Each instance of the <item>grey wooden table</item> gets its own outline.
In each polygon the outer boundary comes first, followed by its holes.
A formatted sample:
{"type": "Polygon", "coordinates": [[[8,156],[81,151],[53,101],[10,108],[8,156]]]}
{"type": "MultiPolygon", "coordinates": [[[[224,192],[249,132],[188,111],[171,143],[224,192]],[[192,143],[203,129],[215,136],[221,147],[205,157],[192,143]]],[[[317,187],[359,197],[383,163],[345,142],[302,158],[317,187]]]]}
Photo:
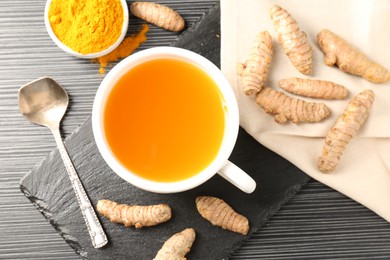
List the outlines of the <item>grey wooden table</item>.
{"type": "MultiPolygon", "coordinates": [[[[78,259],[78,257],[19,190],[19,181],[31,168],[42,160],[56,145],[48,129],[30,124],[19,113],[17,105],[17,91],[20,86],[32,80],[45,75],[55,78],[67,89],[71,100],[68,112],[62,123],[63,138],[68,136],[90,115],[93,99],[97,88],[103,76],[98,74],[98,65],[85,60],[76,59],[60,51],[50,39],[45,30],[43,19],[45,0],[0,0],[0,259],[78,259]]],[[[232,259],[390,259],[390,224],[355,202],[315,181],[311,181],[278,211],[263,228],[259,231],[236,252],[232,259]]],[[[204,0],[180,0],[170,0],[169,3],[185,16],[189,27],[205,12],[214,5],[216,1],[204,0]]],[[[162,35],[145,43],[141,49],[156,45],[168,45],[178,36],[172,35],[162,35]]]]}

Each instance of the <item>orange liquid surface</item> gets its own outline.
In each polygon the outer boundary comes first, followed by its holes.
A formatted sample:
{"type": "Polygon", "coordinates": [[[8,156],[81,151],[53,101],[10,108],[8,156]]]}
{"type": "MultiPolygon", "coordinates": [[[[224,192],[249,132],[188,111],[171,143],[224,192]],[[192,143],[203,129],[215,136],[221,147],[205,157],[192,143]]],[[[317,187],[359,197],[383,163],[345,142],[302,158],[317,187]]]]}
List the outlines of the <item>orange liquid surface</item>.
{"type": "Polygon", "coordinates": [[[183,61],[172,59],[157,59],[139,65],[129,71],[119,79],[109,96],[106,104],[104,118],[104,130],[109,145],[116,158],[127,168],[136,174],[147,179],[162,182],[172,182],[186,179],[195,175],[204,169],[215,159],[222,142],[225,120],[223,99],[214,81],[200,69],[193,65],[183,61]]]}

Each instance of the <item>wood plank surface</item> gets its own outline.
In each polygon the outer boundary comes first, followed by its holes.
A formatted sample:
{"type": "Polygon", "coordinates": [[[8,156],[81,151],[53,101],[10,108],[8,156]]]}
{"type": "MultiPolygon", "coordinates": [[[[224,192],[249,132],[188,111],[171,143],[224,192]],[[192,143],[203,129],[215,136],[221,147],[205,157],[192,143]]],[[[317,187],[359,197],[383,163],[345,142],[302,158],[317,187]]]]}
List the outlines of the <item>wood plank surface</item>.
{"type": "MultiPolygon", "coordinates": [[[[45,75],[55,78],[67,89],[71,100],[71,105],[62,124],[63,138],[67,137],[90,115],[94,95],[102,77],[98,72],[98,65],[86,60],[76,59],[62,52],[54,44],[45,31],[43,20],[44,0],[0,0],[0,6],[0,234],[0,259],[77,259],[78,257],[19,190],[19,181],[31,168],[45,158],[55,145],[52,135],[47,129],[33,125],[25,120],[19,113],[17,105],[17,91],[20,86],[32,80],[45,75]]],[[[242,246],[231,259],[390,259],[390,225],[364,207],[319,183],[313,181],[306,186],[274,216],[270,220],[267,224],[242,246]]],[[[169,4],[185,16],[188,27],[193,24],[216,2],[207,0],[170,0],[158,2],[169,4]]],[[[157,44],[162,46],[170,44],[178,35],[161,33],[161,36],[145,43],[141,49],[157,44]]],[[[150,30],[158,30],[152,26],[150,30]]]]}

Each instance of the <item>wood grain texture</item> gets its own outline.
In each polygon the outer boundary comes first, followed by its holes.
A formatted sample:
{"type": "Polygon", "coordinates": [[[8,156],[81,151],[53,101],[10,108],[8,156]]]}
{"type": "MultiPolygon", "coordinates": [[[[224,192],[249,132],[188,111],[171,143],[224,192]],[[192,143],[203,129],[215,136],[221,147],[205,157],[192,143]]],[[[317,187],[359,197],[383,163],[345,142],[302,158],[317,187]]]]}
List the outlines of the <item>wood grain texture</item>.
{"type": "Polygon", "coordinates": [[[313,180],[307,184],[268,221],[266,225],[238,250],[232,259],[306,259],[390,259],[390,227],[389,223],[354,201],[324,185],[313,180]]]}
{"type": "MultiPolygon", "coordinates": [[[[35,165],[45,158],[50,151],[55,148],[55,143],[49,130],[30,124],[19,113],[17,105],[17,91],[20,86],[32,80],[45,75],[55,78],[67,89],[71,99],[71,105],[62,123],[63,137],[68,137],[90,114],[94,95],[102,77],[98,72],[98,66],[87,61],[76,59],[60,51],[50,39],[45,30],[43,20],[44,0],[0,0],[0,6],[0,199],[0,259],[77,259],[78,257],[19,190],[19,180],[35,165]]],[[[390,259],[390,228],[389,224],[359,204],[316,182],[312,182],[305,187],[271,219],[266,225],[241,247],[231,259],[390,259]]],[[[167,3],[184,15],[188,26],[190,26],[215,3],[210,0],[191,0],[191,5],[186,0],[157,1],[167,3]]],[[[178,35],[168,34],[156,28],[150,28],[160,36],[146,42],[141,49],[156,45],[169,45],[178,35]]],[[[129,32],[136,30],[139,21],[135,21],[129,32]]]]}

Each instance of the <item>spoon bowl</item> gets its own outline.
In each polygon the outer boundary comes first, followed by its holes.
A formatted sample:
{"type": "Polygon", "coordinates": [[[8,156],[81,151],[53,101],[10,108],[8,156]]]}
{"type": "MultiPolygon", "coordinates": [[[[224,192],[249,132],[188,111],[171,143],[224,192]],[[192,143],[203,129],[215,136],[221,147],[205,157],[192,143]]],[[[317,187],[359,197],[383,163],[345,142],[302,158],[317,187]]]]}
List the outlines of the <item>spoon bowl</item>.
{"type": "Polygon", "coordinates": [[[59,129],[61,119],[65,113],[69,102],[68,96],[66,92],[57,82],[52,79],[47,77],[42,77],[23,86],[19,90],[19,107],[20,111],[30,122],[48,127],[54,136],[57,145],[61,156],[68,174],[85,222],[94,247],[99,248],[107,244],[108,240],[94,210],[70,158],[63,143],[59,129]]]}
{"type": "Polygon", "coordinates": [[[19,105],[20,111],[27,119],[33,123],[49,127],[59,123],[66,111],[69,101],[66,91],[56,82],[52,78],[45,77],[34,81],[20,88],[19,93],[19,105]]]}

